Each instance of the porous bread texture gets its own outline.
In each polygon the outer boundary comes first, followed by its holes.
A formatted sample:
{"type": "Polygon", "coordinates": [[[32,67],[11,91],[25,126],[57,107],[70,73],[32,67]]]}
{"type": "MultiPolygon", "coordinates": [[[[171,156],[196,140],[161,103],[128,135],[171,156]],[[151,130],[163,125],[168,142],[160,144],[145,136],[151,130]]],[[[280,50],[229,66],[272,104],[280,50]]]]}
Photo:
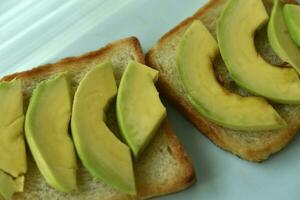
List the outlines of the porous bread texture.
{"type": "MultiPolygon", "coordinates": [[[[15,200],[79,200],[87,199],[104,200],[127,200],[146,199],[155,196],[163,195],[171,192],[175,192],[186,188],[193,182],[195,177],[191,173],[188,159],[184,154],[178,153],[183,151],[182,147],[177,145],[177,139],[168,127],[166,127],[161,129],[157,136],[153,140],[139,161],[135,165],[135,173],[138,193],[137,197],[130,196],[119,192],[92,177],[81,164],[77,174],[78,185],[79,187],[78,191],[70,194],[60,192],[48,186],[39,171],[34,161],[30,155],[28,159],[28,171],[26,175],[25,190],[23,193],[18,193],[12,198],[15,200]]],[[[164,126],[168,126],[166,123],[164,126]]]]}
{"type": "MultiPolygon", "coordinates": [[[[272,154],[280,150],[290,142],[298,132],[300,121],[300,105],[285,105],[273,104],[276,109],[282,117],[289,123],[287,128],[274,131],[235,131],[215,124],[206,119],[198,112],[194,108],[187,98],[180,79],[176,64],[176,49],[185,30],[195,19],[201,20],[216,39],[216,22],[225,5],[228,0],[210,0],[206,5],[199,10],[191,17],[185,20],[163,36],[158,42],[155,47],[148,52],[146,56],[146,63],[150,66],[160,71],[160,76],[158,86],[162,94],[167,96],[169,100],[175,104],[185,115],[189,119],[193,122],[198,129],[214,143],[225,150],[229,151],[246,160],[258,162],[265,160],[272,154]]],[[[249,95],[248,92],[238,87],[232,80],[220,55],[214,62],[214,69],[219,82],[228,89],[243,95],[249,95]]],[[[274,64],[283,64],[281,60],[276,56],[270,47],[266,34],[265,27],[256,34],[256,44],[258,51],[262,54],[265,59],[274,64]]],[[[272,7],[272,0],[265,0],[264,3],[269,12],[272,7]]]]}
{"type": "MultiPolygon", "coordinates": [[[[126,200],[147,199],[151,197],[157,196],[179,191],[188,187],[195,181],[195,176],[191,161],[186,154],[182,146],[173,132],[168,122],[165,121],[155,137],[151,142],[140,159],[134,164],[138,196],[130,196],[119,192],[90,176],[80,163],[77,177],[79,190],[73,193],[69,194],[59,192],[48,186],[39,172],[35,163],[30,155],[28,157],[28,171],[26,175],[25,189],[23,193],[18,193],[14,195],[13,200],[80,200],[84,199],[95,200],[126,200]]],[[[22,80],[23,85],[25,108],[26,110],[31,93],[38,83],[51,77],[56,75],[60,72],[68,72],[72,81],[74,92],[78,84],[88,70],[94,66],[105,61],[111,61],[113,65],[114,73],[117,80],[120,80],[123,71],[129,60],[135,60],[144,64],[144,57],[139,43],[136,38],[132,37],[114,42],[99,50],[77,57],[67,58],[53,64],[49,64],[24,72],[18,73],[4,77],[3,80],[11,80],[15,78],[22,80]]],[[[115,118],[114,107],[109,109],[107,118],[110,129],[117,131],[118,129],[115,118]]]]}

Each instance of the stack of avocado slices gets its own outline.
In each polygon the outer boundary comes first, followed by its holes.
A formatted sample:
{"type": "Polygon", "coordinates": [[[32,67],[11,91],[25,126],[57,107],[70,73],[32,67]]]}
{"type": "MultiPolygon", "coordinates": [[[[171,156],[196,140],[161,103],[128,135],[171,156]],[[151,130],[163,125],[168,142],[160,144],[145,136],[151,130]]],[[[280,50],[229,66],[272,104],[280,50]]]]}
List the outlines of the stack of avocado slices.
{"type": "Polygon", "coordinates": [[[272,106],[273,103],[292,104],[300,104],[300,81],[299,77],[300,69],[300,50],[299,46],[300,34],[300,6],[287,4],[283,5],[280,0],[275,0],[270,19],[262,1],[263,0],[253,0],[249,1],[239,0],[230,0],[227,4],[218,20],[217,27],[217,42],[200,20],[195,20],[185,32],[177,48],[177,65],[181,80],[190,102],[196,110],[208,119],[215,123],[227,128],[235,130],[256,131],[261,131],[281,129],[287,126],[285,121],[272,106]],[[292,66],[282,67],[271,65],[257,52],[254,42],[254,38],[256,30],[264,26],[268,21],[268,35],[271,46],[281,59],[292,66]],[[250,94],[243,96],[239,95],[228,90],[220,84],[214,74],[213,61],[219,54],[219,50],[231,77],[238,86],[247,90],[250,94]]]}
{"type": "MultiPolygon", "coordinates": [[[[160,100],[155,84],[158,78],[157,71],[134,61],[130,61],[122,77],[118,90],[113,72],[111,62],[106,62],[92,68],[82,79],[73,98],[71,82],[67,73],[62,73],[55,75],[50,79],[42,82],[36,87],[31,97],[25,119],[25,137],[34,159],[46,182],[52,187],[61,192],[72,192],[77,190],[77,179],[76,174],[78,166],[77,155],[84,166],[93,177],[124,193],[135,195],[136,190],[133,166],[133,161],[139,158],[157,131],[166,116],[166,110],[160,100]],[[106,125],[106,111],[115,101],[121,137],[117,137],[106,125]]],[[[0,115],[1,136],[0,167],[0,195],[6,199],[10,199],[15,192],[22,192],[24,185],[24,175],[27,169],[25,146],[25,141],[23,135],[23,128],[24,120],[23,109],[22,82],[14,79],[13,81],[0,83],[0,102],[5,108],[0,115]]]]}
{"type": "Polygon", "coordinates": [[[27,160],[26,156],[25,143],[23,133],[24,115],[23,110],[23,106],[22,85],[20,80],[14,80],[10,82],[0,82],[0,103],[1,107],[0,118],[0,193],[2,197],[6,199],[10,199],[15,192],[22,192],[24,187],[24,175],[27,170],[27,160]]]}

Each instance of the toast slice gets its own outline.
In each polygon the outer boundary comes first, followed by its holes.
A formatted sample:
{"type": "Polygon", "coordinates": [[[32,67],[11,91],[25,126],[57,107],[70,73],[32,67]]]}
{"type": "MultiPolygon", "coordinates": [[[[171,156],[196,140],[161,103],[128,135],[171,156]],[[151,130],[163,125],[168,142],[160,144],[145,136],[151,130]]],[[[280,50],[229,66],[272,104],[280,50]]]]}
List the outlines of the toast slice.
{"type": "MultiPolygon", "coordinates": [[[[275,104],[273,105],[279,113],[288,123],[288,127],[284,130],[252,132],[248,131],[236,131],[221,127],[209,121],[196,111],[188,100],[183,88],[176,65],[176,49],[182,35],[193,20],[200,19],[216,38],[216,22],[225,5],[228,0],[210,0],[206,5],[201,8],[191,17],[186,19],[166,34],[157,42],[156,46],[149,51],[146,56],[146,63],[150,66],[160,71],[160,76],[158,86],[160,90],[161,94],[165,95],[172,102],[183,112],[188,119],[192,121],[197,128],[214,143],[225,150],[229,151],[246,160],[259,162],[265,160],[272,154],[280,150],[290,142],[295,136],[298,131],[300,123],[300,105],[282,105],[275,104]]],[[[214,61],[214,69],[217,77],[220,83],[230,90],[245,95],[250,95],[245,91],[237,86],[230,77],[226,68],[220,56],[214,61]]],[[[285,64],[274,54],[269,45],[265,27],[256,34],[256,46],[259,52],[271,63],[278,65],[285,64]]],[[[273,2],[272,0],[264,0],[266,8],[270,12],[273,2]]],[[[291,3],[296,1],[288,1],[291,3]]]]}
{"type": "MultiPolygon", "coordinates": [[[[61,193],[53,189],[46,184],[31,156],[28,156],[28,171],[26,175],[25,189],[23,193],[18,193],[12,198],[16,200],[30,200],[51,199],[64,200],[99,199],[103,200],[136,199],[147,199],[151,197],[157,196],[179,191],[184,189],[191,185],[195,180],[195,174],[191,162],[167,121],[165,121],[156,136],[151,142],[143,154],[140,160],[134,164],[138,196],[131,196],[121,193],[98,181],[91,177],[81,164],[78,173],[78,181],[79,191],[69,194],[61,193]]],[[[68,72],[71,78],[74,92],[81,79],[90,68],[104,61],[110,61],[113,63],[114,73],[117,81],[119,81],[125,66],[129,60],[135,60],[144,64],[144,56],[138,40],[133,37],[114,42],[96,51],[85,54],[79,57],[74,57],[66,58],[56,63],[41,66],[28,71],[17,73],[4,77],[3,80],[11,80],[15,78],[22,80],[23,86],[25,109],[27,108],[29,99],[33,90],[39,82],[49,78],[60,72],[64,71],[68,72]]],[[[107,122],[110,128],[116,133],[117,129],[114,105],[108,111],[107,122]]]]}

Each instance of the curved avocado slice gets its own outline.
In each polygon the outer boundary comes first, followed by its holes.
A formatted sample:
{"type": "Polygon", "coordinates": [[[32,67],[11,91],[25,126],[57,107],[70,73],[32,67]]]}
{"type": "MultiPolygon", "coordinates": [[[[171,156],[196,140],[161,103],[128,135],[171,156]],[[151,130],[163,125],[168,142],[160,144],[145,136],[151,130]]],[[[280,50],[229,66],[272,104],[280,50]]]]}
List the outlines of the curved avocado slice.
{"type": "Polygon", "coordinates": [[[24,176],[20,176],[14,179],[9,175],[1,171],[0,172],[0,192],[1,196],[5,198],[6,199],[11,199],[14,193],[17,192],[23,192],[24,184],[24,176]]]}
{"type": "Polygon", "coordinates": [[[272,48],[283,61],[287,62],[293,66],[298,73],[300,73],[300,48],[295,44],[290,35],[288,31],[287,26],[284,20],[283,7],[283,5],[280,0],[274,0],[274,3],[270,19],[268,25],[268,37],[272,48]]]}
{"type": "Polygon", "coordinates": [[[135,157],[138,158],[141,153],[155,134],[166,116],[166,110],[160,100],[159,95],[154,84],[158,78],[158,71],[134,61],[130,61],[127,66],[121,80],[117,98],[117,117],[120,130],[123,137],[130,147],[135,157]]]}
{"type": "Polygon", "coordinates": [[[41,82],[33,92],[26,115],[25,124],[25,136],[35,161],[40,171],[48,184],[60,191],[65,192],[70,192],[76,189],[76,175],[77,165],[75,149],[68,131],[69,123],[71,115],[72,98],[71,91],[71,85],[66,74],[61,74],[52,79],[41,82]]]}
{"type": "Polygon", "coordinates": [[[292,38],[296,44],[300,47],[300,5],[290,4],[285,4],[283,10],[284,14],[284,18],[289,32],[292,38]]]}
{"type": "Polygon", "coordinates": [[[73,111],[71,123],[73,137],[76,149],[83,164],[92,175],[113,187],[125,193],[136,194],[133,167],[130,150],[127,145],[123,144],[110,130],[105,123],[105,113],[109,105],[117,93],[117,88],[112,69],[111,63],[105,63],[95,67],[85,75],[80,83],[76,92],[73,107],[73,111]]]}
{"type": "Polygon", "coordinates": [[[210,120],[222,126],[239,130],[268,130],[281,128],[287,124],[285,122],[280,116],[263,98],[257,97],[244,97],[234,93],[232,93],[221,86],[214,75],[213,64],[213,60],[219,53],[218,46],[216,41],[203,24],[199,21],[195,20],[186,31],[183,36],[177,50],[177,65],[183,85],[190,101],[197,111],[210,120]]]}
{"type": "Polygon", "coordinates": [[[249,1],[241,0],[230,0],[227,4],[217,24],[217,35],[221,54],[232,78],[236,83],[257,95],[263,96],[273,101],[288,104],[300,104],[300,81],[297,72],[291,68],[276,67],[266,62],[257,52],[254,43],[255,30],[265,24],[268,19],[268,15],[261,0],[253,0],[249,1]]]}
{"type": "Polygon", "coordinates": [[[23,127],[24,119],[23,108],[23,104],[22,85],[20,80],[15,80],[8,82],[0,82],[0,103],[1,107],[0,118],[0,182],[0,193],[5,199],[9,199],[15,192],[23,192],[24,178],[23,174],[27,172],[27,163],[26,156],[25,143],[23,135],[23,127]]]}

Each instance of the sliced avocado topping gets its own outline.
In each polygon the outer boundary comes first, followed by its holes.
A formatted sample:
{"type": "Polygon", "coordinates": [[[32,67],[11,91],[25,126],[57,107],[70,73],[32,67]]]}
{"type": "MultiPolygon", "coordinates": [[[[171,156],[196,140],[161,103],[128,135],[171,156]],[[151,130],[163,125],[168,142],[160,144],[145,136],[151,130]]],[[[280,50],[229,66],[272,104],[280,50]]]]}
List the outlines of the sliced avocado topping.
{"type": "Polygon", "coordinates": [[[300,81],[297,72],[292,68],[285,68],[273,66],[265,61],[257,52],[254,43],[254,37],[256,29],[266,24],[268,20],[268,15],[261,0],[253,0],[249,1],[241,0],[230,0],[227,4],[217,24],[217,35],[221,54],[232,78],[237,84],[254,93],[276,102],[288,104],[300,104],[300,81]]]}
{"type": "Polygon", "coordinates": [[[287,26],[284,19],[283,9],[283,5],[280,0],[274,0],[274,3],[270,19],[268,25],[268,37],[272,48],[282,60],[292,65],[299,74],[300,72],[300,48],[295,44],[290,35],[288,31],[287,26]]]}
{"type": "Polygon", "coordinates": [[[166,110],[160,100],[159,95],[154,84],[157,80],[158,76],[158,72],[151,68],[133,61],[130,61],[126,68],[121,80],[118,93],[117,102],[117,117],[120,130],[123,137],[130,147],[135,157],[138,158],[141,153],[155,134],[160,126],[166,115],[166,110]]]}
{"type": "Polygon", "coordinates": [[[280,116],[263,98],[257,97],[244,97],[234,93],[232,93],[221,86],[215,78],[213,66],[213,60],[219,53],[217,42],[202,23],[201,21],[195,20],[186,31],[183,36],[177,50],[177,65],[184,88],[191,103],[195,108],[199,112],[208,119],[222,126],[239,130],[268,130],[281,128],[287,125],[285,122],[280,116]]]}
{"type": "Polygon", "coordinates": [[[77,189],[76,180],[76,175],[77,165],[75,149],[68,131],[69,124],[71,116],[72,99],[71,90],[71,85],[66,74],[63,73],[51,79],[42,82],[37,86],[32,95],[26,115],[25,124],[25,133],[28,144],[39,169],[48,184],[58,190],[64,192],[70,192],[77,189]]]}
{"type": "MultiPolygon", "coordinates": [[[[290,4],[285,4],[283,10],[284,14],[284,18],[288,29],[289,33],[296,44],[300,47],[300,5],[290,4]]],[[[298,56],[299,58],[299,55],[298,56]]]]}
{"type": "Polygon", "coordinates": [[[23,174],[27,172],[27,163],[26,156],[25,143],[23,133],[23,125],[24,121],[23,106],[22,85],[20,80],[14,80],[9,82],[0,82],[0,103],[1,107],[0,118],[0,193],[5,199],[9,199],[16,192],[22,192],[24,184],[24,178],[23,174]]]}
{"type": "Polygon", "coordinates": [[[3,198],[7,199],[11,199],[14,193],[17,192],[23,192],[24,182],[24,176],[20,176],[16,178],[11,178],[13,177],[9,175],[0,170],[0,193],[3,198]]]}
{"type": "Polygon", "coordinates": [[[117,87],[114,77],[111,63],[104,63],[95,67],[84,76],[79,85],[74,98],[73,111],[71,124],[73,137],[77,152],[83,164],[92,175],[113,187],[123,192],[130,194],[136,194],[134,175],[133,171],[133,167],[130,150],[127,145],[121,142],[110,130],[105,123],[105,114],[109,105],[117,94],[117,87]]]}

